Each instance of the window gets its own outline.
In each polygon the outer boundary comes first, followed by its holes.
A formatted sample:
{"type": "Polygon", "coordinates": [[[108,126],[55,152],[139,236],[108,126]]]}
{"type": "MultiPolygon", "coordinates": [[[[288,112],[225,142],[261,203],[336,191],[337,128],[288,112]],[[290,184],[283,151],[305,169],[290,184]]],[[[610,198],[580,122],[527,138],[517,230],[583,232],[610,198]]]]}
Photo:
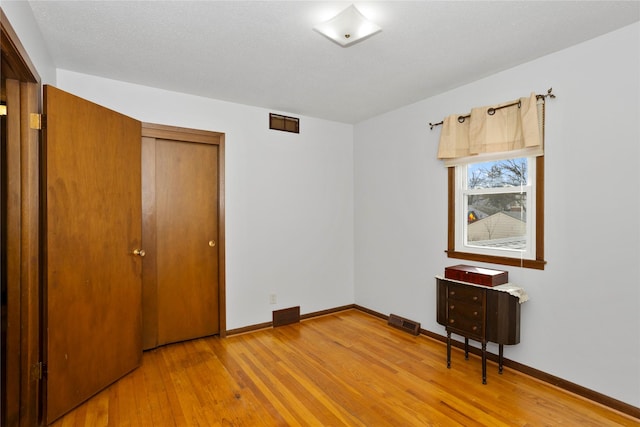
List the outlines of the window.
{"type": "Polygon", "coordinates": [[[543,243],[543,172],[543,156],[537,157],[522,157],[462,164],[449,167],[449,228],[448,257],[540,269],[544,268],[543,243]]]}

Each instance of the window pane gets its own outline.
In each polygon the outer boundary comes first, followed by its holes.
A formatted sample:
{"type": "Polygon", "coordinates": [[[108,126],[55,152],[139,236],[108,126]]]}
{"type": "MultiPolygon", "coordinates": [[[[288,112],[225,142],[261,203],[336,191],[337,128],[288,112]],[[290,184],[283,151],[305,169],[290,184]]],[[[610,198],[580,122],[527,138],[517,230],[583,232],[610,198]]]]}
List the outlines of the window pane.
{"type": "Polygon", "coordinates": [[[527,158],[510,159],[469,164],[467,167],[467,189],[495,188],[512,187],[528,184],[527,158]]]}
{"type": "Polygon", "coordinates": [[[476,246],[522,250],[527,249],[526,204],[526,193],[500,193],[496,194],[467,195],[467,239],[466,244],[476,246]]]}

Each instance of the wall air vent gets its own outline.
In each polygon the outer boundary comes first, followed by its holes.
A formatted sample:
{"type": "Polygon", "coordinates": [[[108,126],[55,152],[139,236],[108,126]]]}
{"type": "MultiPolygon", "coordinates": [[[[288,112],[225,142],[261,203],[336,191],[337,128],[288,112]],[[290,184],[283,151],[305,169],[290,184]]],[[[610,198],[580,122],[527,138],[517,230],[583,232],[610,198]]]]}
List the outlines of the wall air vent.
{"type": "Polygon", "coordinates": [[[277,327],[294,323],[298,323],[300,320],[300,306],[288,308],[272,311],[272,321],[273,327],[277,327]]]}
{"type": "Polygon", "coordinates": [[[270,129],[283,131],[295,133],[299,133],[299,118],[290,117],[272,113],[269,113],[269,127],[270,129]]]}
{"type": "Polygon", "coordinates": [[[420,334],[420,323],[410,320],[401,317],[394,314],[389,314],[388,325],[392,326],[416,336],[420,334]]]}

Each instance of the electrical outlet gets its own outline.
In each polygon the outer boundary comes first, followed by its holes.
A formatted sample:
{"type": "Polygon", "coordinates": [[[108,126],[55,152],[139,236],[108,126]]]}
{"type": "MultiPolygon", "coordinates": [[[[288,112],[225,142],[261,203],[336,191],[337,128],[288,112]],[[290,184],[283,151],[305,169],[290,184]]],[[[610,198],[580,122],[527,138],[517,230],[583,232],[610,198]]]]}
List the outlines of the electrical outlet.
{"type": "Polygon", "coordinates": [[[269,297],[269,303],[272,304],[276,304],[277,301],[276,294],[270,294],[269,297]]]}

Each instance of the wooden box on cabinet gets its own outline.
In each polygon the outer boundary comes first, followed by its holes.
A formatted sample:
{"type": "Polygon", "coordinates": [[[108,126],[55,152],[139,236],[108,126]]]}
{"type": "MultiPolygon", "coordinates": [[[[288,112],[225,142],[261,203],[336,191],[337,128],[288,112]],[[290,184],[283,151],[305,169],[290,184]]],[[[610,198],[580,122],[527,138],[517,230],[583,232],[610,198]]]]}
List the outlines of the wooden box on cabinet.
{"type": "Polygon", "coordinates": [[[500,285],[508,282],[508,272],[506,271],[489,269],[467,265],[456,265],[456,266],[445,267],[445,278],[467,282],[491,287],[500,285]]]}

